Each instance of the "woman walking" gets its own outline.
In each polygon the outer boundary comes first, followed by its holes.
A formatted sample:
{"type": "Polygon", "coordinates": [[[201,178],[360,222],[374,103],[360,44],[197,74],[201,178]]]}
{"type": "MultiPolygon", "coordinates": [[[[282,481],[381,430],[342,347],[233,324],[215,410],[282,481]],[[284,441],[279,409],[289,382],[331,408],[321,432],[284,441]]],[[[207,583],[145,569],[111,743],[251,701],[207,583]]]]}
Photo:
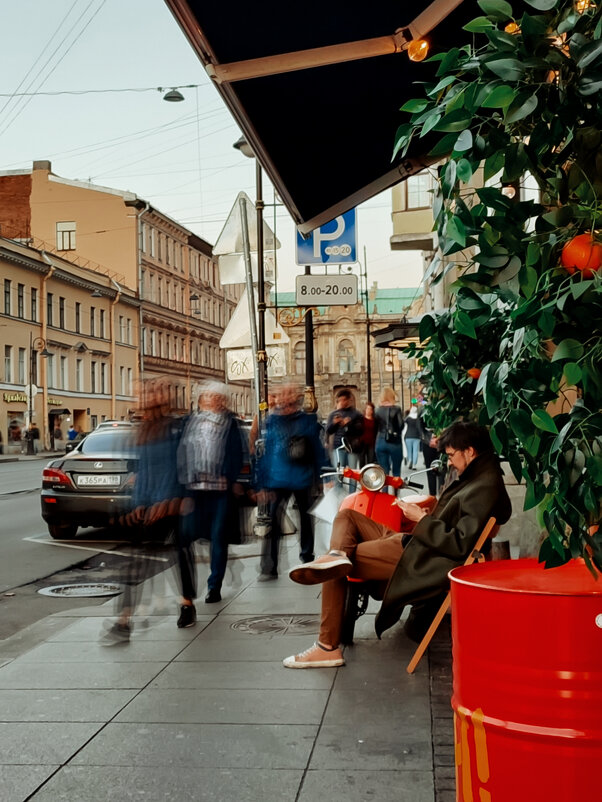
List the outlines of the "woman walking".
{"type": "Polygon", "coordinates": [[[382,391],[380,397],[380,403],[376,410],[375,415],[377,430],[375,449],[377,462],[389,475],[400,476],[401,463],[403,455],[402,439],[403,423],[401,409],[396,403],[397,397],[394,390],[386,386],[382,391]]]}

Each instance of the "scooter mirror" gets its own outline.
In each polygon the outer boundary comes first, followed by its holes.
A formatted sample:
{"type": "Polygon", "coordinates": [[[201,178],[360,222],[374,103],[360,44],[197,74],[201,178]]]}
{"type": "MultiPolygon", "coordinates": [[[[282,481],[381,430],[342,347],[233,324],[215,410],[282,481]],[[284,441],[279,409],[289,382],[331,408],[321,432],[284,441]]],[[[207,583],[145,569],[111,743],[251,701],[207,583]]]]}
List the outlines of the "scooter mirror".
{"type": "Polygon", "coordinates": [[[341,443],[341,448],[345,448],[343,449],[348,453],[352,453],[352,451],[351,447],[347,441],[343,437],[341,443]]]}
{"type": "Polygon", "coordinates": [[[443,475],[446,471],[446,466],[441,459],[432,460],[429,470],[434,473],[438,475],[443,475]]]}

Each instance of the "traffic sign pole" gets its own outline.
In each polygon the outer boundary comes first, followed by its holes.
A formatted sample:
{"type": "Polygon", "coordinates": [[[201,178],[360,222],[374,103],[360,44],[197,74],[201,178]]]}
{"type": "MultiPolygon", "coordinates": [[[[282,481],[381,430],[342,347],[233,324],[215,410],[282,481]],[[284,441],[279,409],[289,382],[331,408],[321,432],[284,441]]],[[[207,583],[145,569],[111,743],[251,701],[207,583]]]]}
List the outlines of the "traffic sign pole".
{"type": "MultiPolygon", "coordinates": [[[[314,362],[313,333],[313,313],[311,307],[307,309],[305,320],[305,347],[306,369],[306,384],[304,396],[304,410],[307,412],[315,412],[318,407],[315,393],[314,362]]],[[[305,273],[307,276],[311,275],[311,266],[305,265],[305,273]]]]}

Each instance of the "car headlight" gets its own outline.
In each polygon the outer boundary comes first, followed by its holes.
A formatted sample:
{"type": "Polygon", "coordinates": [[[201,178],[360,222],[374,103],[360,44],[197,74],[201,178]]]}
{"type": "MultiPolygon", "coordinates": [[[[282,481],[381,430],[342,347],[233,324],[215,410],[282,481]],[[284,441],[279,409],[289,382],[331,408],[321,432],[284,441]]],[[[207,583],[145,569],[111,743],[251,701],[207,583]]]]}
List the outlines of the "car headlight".
{"type": "Polygon", "coordinates": [[[360,471],[360,483],[366,490],[377,492],[385,485],[386,474],[383,468],[376,464],[368,464],[360,471]]]}

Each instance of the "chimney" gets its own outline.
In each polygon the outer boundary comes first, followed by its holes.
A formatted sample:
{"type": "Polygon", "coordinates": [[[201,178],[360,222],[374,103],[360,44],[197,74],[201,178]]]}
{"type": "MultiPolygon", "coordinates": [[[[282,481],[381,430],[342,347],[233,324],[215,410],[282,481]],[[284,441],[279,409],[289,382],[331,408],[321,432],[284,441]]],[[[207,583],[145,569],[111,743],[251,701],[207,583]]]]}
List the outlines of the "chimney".
{"type": "Polygon", "coordinates": [[[34,160],[33,163],[33,171],[42,170],[49,172],[51,172],[51,162],[48,160],[34,160]]]}

